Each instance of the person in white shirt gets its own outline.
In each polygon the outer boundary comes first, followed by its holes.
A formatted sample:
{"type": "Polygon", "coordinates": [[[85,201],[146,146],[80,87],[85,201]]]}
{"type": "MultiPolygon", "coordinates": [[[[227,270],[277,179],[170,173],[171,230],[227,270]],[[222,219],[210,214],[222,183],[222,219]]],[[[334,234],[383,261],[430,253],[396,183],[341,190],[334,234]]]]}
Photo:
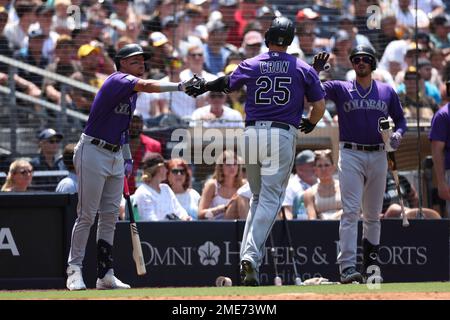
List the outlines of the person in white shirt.
{"type": "Polygon", "coordinates": [[[168,184],[174,192],[177,199],[181,205],[194,220],[196,220],[198,215],[198,210],[200,197],[201,197],[199,193],[191,187],[191,179],[192,173],[185,160],[181,158],[173,158],[167,162],[168,174],[167,178],[168,184]]]}
{"type": "Polygon", "coordinates": [[[417,17],[417,23],[419,29],[428,28],[429,24],[429,20],[426,13],[420,9],[416,11],[411,2],[411,0],[398,0],[398,6],[394,7],[395,14],[397,18],[397,24],[408,26],[406,27],[414,28],[416,24],[416,15],[417,17]]]}
{"type": "Polygon", "coordinates": [[[134,195],[134,201],[137,206],[139,214],[139,221],[149,221],[178,220],[191,221],[192,219],[180,204],[171,188],[167,184],[161,183],[167,179],[167,170],[163,157],[158,154],[151,154],[143,160],[143,172],[142,179],[143,183],[139,186],[134,195]]]}
{"type": "Polygon", "coordinates": [[[78,179],[75,170],[73,162],[73,158],[75,145],[74,143],[70,143],[65,146],[63,151],[62,160],[66,168],[69,172],[69,175],[60,181],[56,187],[55,192],[64,193],[77,193],[78,185],[78,179]]]}
{"type": "Polygon", "coordinates": [[[304,191],[313,185],[317,182],[317,178],[314,172],[314,163],[315,155],[312,150],[306,149],[301,152],[296,156],[295,161],[295,169],[296,173],[290,177],[287,187],[284,200],[282,205],[285,209],[285,214],[287,219],[292,219],[292,210],[294,199],[297,195],[298,196],[302,195],[304,191]]]}
{"type": "Polygon", "coordinates": [[[205,127],[212,127],[216,128],[221,127],[243,127],[243,119],[241,114],[239,111],[231,109],[231,108],[225,105],[226,99],[226,95],[221,92],[209,92],[207,100],[209,103],[209,105],[202,107],[198,108],[193,112],[191,116],[192,120],[190,124],[191,126],[202,125],[205,127]]]}

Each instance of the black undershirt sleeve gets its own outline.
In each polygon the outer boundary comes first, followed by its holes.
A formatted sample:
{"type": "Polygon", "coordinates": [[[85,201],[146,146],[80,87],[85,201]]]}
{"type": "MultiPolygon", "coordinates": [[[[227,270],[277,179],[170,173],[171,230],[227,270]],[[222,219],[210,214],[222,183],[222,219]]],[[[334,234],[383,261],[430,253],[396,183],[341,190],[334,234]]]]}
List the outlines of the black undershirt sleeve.
{"type": "Polygon", "coordinates": [[[231,91],[228,86],[229,86],[229,76],[227,75],[218,78],[212,81],[208,81],[205,85],[205,89],[206,87],[207,91],[220,92],[228,93],[231,91]]]}

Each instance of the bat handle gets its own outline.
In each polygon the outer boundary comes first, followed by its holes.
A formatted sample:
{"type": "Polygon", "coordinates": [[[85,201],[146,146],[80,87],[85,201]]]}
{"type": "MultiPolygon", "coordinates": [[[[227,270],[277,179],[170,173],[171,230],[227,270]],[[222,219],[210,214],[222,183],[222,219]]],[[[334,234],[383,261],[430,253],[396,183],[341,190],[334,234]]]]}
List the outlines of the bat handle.
{"type": "Polygon", "coordinates": [[[129,190],[127,178],[128,177],[124,176],[124,194],[125,196],[129,196],[129,190]]]}
{"type": "Polygon", "coordinates": [[[403,227],[407,227],[409,226],[409,222],[406,215],[405,211],[402,211],[402,219],[403,217],[402,225],[403,227]]]}

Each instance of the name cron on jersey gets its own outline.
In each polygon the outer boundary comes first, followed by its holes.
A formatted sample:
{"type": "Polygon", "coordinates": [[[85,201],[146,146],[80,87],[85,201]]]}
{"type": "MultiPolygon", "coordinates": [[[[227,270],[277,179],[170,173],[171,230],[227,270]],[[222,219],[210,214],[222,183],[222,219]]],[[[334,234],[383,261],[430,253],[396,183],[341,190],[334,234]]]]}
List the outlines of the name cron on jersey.
{"type": "Polygon", "coordinates": [[[114,110],[114,112],[118,114],[122,114],[129,115],[130,113],[130,104],[124,103],[119,103],[114,110]]]}
{"type": "Polygon", "coordinates": [[[343,106],[345,112],[350,112],[355,110],[364,109],[375,110],[383,112],[386,115],[388,111],[388,107],[385,101],[381,100],[367,99],[356,99],[345,102],[343,106]]]}
{"type": "Polygon", "coordinates": [[[290,62],[288,61],[261,61],[260,64],[260,71],[262,74],[269,73],[288,73],[290,62]]]}

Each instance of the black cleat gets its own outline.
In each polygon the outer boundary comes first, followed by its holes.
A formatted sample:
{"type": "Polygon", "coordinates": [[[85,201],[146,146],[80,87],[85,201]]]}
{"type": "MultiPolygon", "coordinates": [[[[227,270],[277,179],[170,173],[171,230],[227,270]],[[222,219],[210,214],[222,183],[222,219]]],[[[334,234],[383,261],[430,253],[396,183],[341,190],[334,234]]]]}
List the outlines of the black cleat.
{"type": "Polygon", "coordinates": [[[363,283],[363,276],[357,271],[355,267],[348,267],[341,272],[340,279],[342,284],[350,284],[354,282],[363,283]]]}
{"type": "Polygon", "coordinates": [[[375,280],[379,282],[383,282],[381,275],[381,271],[379,266],[378,257],[379,245],[374,245],[364,238],[362,239],[363,251],[363,258],[362,273],[365,281],[365,283],[370,276],[371,280],[375,280]]]}
{"type": "Polygon", "coordinates": [[[246,260],[242,260],[241,263],[241,271],[240,269],[241,281],[244,286],[259,286],[259,279],[258,272],[255,270],[250,262],[246,260]]]}

